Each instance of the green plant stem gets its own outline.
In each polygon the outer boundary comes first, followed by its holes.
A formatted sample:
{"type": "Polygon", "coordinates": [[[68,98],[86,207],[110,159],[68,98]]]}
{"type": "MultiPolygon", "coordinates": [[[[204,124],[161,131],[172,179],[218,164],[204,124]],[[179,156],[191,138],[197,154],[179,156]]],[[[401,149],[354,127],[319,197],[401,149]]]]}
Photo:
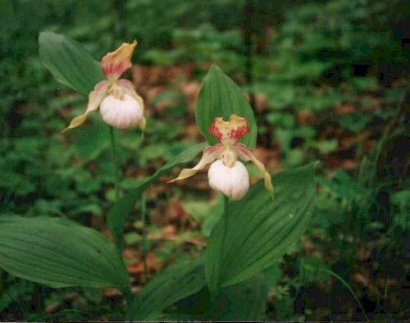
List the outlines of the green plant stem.
{"type": "Polygon", "coordinates": [[[319,269],[320,268],[314,270],[316,270],[326,272],[338,280],[343,286],[347,288],[352,295],[356,302],[359,306],[361,310],[362,311],[366,321],[369,321],[369,319],[365,310],[364,309],[364,308],[360,301],[350,286],[343,278],[336,273],[330,270],[321,268],[319,269]]]}
{"type": "Polygon", "coordinates": [[[118,201],[120,196],[119,187],[119,180],[120,182],[119,175],[120,177],[119,170],[119,164],[117,156],[117,152],[116,145],[114,128],[110,126],[109,129],[110,129],[110,133],[112,152],[113,164],[114,176],[115,200],[116,201],[118,201]]]}
{"type": "Polygon", "coordinates": [[[225,238],[228,230],[228,224],[229,220],[228,213],[228,207],[229,199],[227,196],[223,195],[224,211],[223,215],[224,219],[223,224],[224,222],[223,233],[224,231],[223,238],[224,236],[223,246],[225,242],[225,238]]]}
{"type": "Polygon", "coordinates": [[[148,271],[147,254],[148,250],[147,229],[147,216],[146,199],[144,194],[142,194],[141,204],[141,208],[142,228],[143,242],[142,247],[142,251],[144,270],[144,280],[146,281],[148,278],[148,271]]]}
{"type": "MultiPolygon", "coordinates": [[[[223,194],[223,204],[224,210],[221,221],[223,226],[222,228],[223,232],[222,239],[220,246],[220,252],[218,256],[218,257],[222,258],[221,261],[223,267],[225,254],[224,254],[226,238],[228,232],[229,224],[229,208],[228,210],[229,204],[229,198],[223,194]]],[[[216,291],[219,286],[215,285],[217,286],[210,286],[211,292],[211,296],[213,299],[216,295],[216,291]]]]}

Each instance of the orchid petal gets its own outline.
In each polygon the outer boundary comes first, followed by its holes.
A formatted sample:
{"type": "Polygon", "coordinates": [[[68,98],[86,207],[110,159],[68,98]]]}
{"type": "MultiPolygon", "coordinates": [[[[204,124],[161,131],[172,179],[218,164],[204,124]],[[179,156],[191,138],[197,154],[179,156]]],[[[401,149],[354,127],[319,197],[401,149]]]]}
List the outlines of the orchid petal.
{"type": "Polygon", "coordinates": [[[88,114],[98,109],[102,101],[107,95],[108,90],[110,83],[107,81],[102,81],[97,84],[92,92],[90,92],[86,111],[81,115],[74,118],[70,123],[68,127],[63,130],[63,133],[70,129],[75,128],[79,126],[84,123],[88,116],[88,114]]]}
{"type": "Polygon", "coordinates": [[[249,177],[248,172],[246,168],[241,161],[235,161],[231,167],[226,166],[221,160],[218,160],[213,162],[209,169],[208,174],[209,184],[213,189],[221,192],[231,199],[234,200],[240,200],[247,192],[249,188],[249,177]]]}
{"type": "Polygon", "coordinates": [[[139,126],[143,118],[143,111],[141,106],[139,102],[133,97],[127,94],[123,95],[119,98],[111,94],[104,98],[100,106],[100,111],[102,118],[104,122],[111,126],[116,128],[121,129],[133,128],[139,126]]]}
{"type": "Polygon", "coordinates": [[[143,117],[140,122],[139,125],[138,125],[142,132],[144,132],[146,127],[146,119],[143,117]]]}
{"type": "MultiPolygon", "coordinates": [[[[133,97],[139,104],[142,109],[143,112],[144,110],[144,102],[141,96],[135,91],[133,83],[128,80],[124,79],[121,79],[117,81],[117,86],[118,86],[127,94],[133,97]]],[[[138,125],[142,132],[143,130],[144,132],[146,125],[146,119],[143,117],[138,125]]]]}
{"type": "Polygon", "coordinates": [[[211,163],[216,159],[217,159],[220,152],[224,149],[223,145],[219,144],[218,144],[211,146],[204,149],[203,152],[202,158],[200,160],[197,165],[196,164],[193,168],[187,169],[189,168],[182,169],[178,177],[172,180],[168,181],[168,183],[172,183],[176,181],[183,180],[190,177],[194,175],[200,170],[201,170],[206,166],[211,163]]]}
{"type": "Polygon", "coordinates": [[[134,85],[129,80],[123,79],[121,79],[116,82],[116,86],[120,87],[125,93],[135,98],[139,103],[143,110],[144,110],[144,102],[141,96],[139,96],[136,92],[134,88],[134,85]]]}
{"type": "Polygon", "coordinates": [[[229,119],[229,121],[224,121],[223,118],[214,118],[213,122],[209,128],[209,133],[215,136],[221,143],[228,144],[233,144],[242,138],[242,137],[250,131],[247,124],[247,119],[242,117],[237,116],[236,114],[232,114],[229,119]]]}
{"type": "Polygon", "coordinates": [[[236,144],[234,147],[239,157],[243,159],[245,161],[250,161],[254,163],[255,165],[259,170],[263,176],[264,178],[264,184],[266,189],[273,194],[274,191],[272,183],[270,174],[267,172],[265,167],[262,162],[259,161],[256,157],[245,145],[241,144],[236,144]]]}
{"type": "Polygon", "coordinates": [[[131,62],[131,58],[134,50],[138,42],[135,41],[131,43],[123,43],[119,48],[114,51],[107,54],[103,57],[101,61],[101,65],[103,72],[107,79],[112,80],[117,80],[126,70],[132,66],[131,62]]]}

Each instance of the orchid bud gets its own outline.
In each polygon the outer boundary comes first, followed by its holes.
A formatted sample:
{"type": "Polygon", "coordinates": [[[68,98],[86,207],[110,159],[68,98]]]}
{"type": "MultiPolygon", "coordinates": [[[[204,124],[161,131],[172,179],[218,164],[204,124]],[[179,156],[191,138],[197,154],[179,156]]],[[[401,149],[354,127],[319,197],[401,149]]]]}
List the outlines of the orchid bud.
{"type": "Polygon", "coordinates": [[[112,95],[107,96],[102,102],[100,106],[100,111],[102,118],[107,124],[112,126],[116,128],[123,129],[139,126],[142,120],[143,116],[143,108],[139,102],[136,99],[129,95],[125,94],[121,98],[117,98],[112,95]]]}
{"type": "Polygon", "coordinates": [[[221,192],[233,200],[240,200],[247,192],[249,188],[249,177],[248,172],[246,168],[242,162],[235,161],[231,168],[227,166],[221,160],[217,160],[212,163],[209,169],[208,174],[209,183],[210,187],[216,190],[221,192]]]}

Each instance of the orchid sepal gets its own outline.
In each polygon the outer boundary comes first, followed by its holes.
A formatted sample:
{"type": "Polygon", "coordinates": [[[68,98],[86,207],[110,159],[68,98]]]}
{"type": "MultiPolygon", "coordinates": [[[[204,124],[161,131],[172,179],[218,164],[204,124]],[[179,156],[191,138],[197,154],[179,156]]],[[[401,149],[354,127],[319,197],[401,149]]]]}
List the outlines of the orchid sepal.
{"type": "Polygon", "coordinates": [[[243,144],[237,144],[234,146],[235,150],[240,158],[245,161],[251,161],[258,169],[262,175],[264,179],[264,184],[266,189],[271,193],[273,198],[274,192],[274,190],[270,174],[267,172],[265,167],[262,162],[260,162],[252,152],[243,144]]]}
{"type": "Polygon", "coordinates": [[[66,132],[67,130],[75,128],[79,126],[85,122],[88,116],[88,114],[98,109],[98,108],[103,100],[107,95],[108,90],[110,85],[109,81],[104,80],[98,83],[95,87],[93,91],[89,93],[88,99],[88,103],[86,111],[83,114],[73,118],[68,127],[67,127],[61,132],[66,132]]]}
{"type": "Polygon", "coordinates": [[[124,43],[118,48],[114,51],[106,54],[101,61],[101,66],[104,74],[107,79],[113,81],[118,80],[125,71],[132,66],[131,62],[131,58],[134,50],[137,44],[136,39],[131,43],[124,43]]]}
{"type": "Polygon", "coordinates": [[[189,178],[196,174],[199,171],[203,169],[209,164],[216,160],[221,151],[224,149],[223,145],[219,144],[215,144],[217,145],[210,146],[204,149],[200,160],[197,165],[196,165],[192,168],[186,168],[182,169],[178,177],[167,182],[167,183],[171,183],[189,178]]]}

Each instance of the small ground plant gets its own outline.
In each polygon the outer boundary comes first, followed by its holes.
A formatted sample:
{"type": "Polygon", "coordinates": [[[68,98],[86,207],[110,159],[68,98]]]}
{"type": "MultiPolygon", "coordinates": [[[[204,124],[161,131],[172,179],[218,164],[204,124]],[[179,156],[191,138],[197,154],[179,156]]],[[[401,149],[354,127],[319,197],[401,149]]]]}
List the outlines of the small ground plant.
{"type": "Polygon", "coordinates": [[[144,104],[130,82],[119,77],[131,66],[131,56],[137,43],[125,44],[104,56],[100,65],[77,43],[62,35],[46,32],[40,35],[40,55],[45,66],[59,82],[90,97],[85,113],[73,119],[65,131],[82,125],[89,114],[99,108],[103,120],[110,130],[116,178],[116,201],[105,218],[112,240],[94,229],[64,218],[37,217],[27,218],[13,216],[0,218],[0,266],[14,275],[55,288],[77,286],[97,288],[114,287],[120,290],[127,304],[126,320],[144,320],[166,318],[178,318],[228,320],[252,320],[264,318],[267,296],[267,288],[263,272],[277,262],[290,248],[296,244],[307,227],[311,216],[310,210],[316,193],[315,182],[315,165],[311,164],[282,172],[272,177],[251,150],[256,147],[257,126],[252,109],[238,86],[217,67],[212,66],[203,81],[195,109],[196,123],[206,142],[191,147],[163,166],[136,188],[121,197],[118,188],[118,161],[115,128],[126,129],[135,127],[148,128],[143,114],[144,104]],[[201,150],[204,154],[198,164],[190,169],[183,169],[175,180],[185,180],[211,163],[208,174],[210,186],[223,194],[223,214],[211,230],[206,246],[197,258],[175,264],[151,278],[141,291],[133,293],[122,255],[123,245],[123,230],[136,204],[141,202],[145,191],[164,174],[179,165],[190,162],[201,150]],[[240,160],[254,162],[264,179],[249,187],[249,172],[240,160]],[[187,305],[187,299],[196,300],[201,304],[187,305]]]}

